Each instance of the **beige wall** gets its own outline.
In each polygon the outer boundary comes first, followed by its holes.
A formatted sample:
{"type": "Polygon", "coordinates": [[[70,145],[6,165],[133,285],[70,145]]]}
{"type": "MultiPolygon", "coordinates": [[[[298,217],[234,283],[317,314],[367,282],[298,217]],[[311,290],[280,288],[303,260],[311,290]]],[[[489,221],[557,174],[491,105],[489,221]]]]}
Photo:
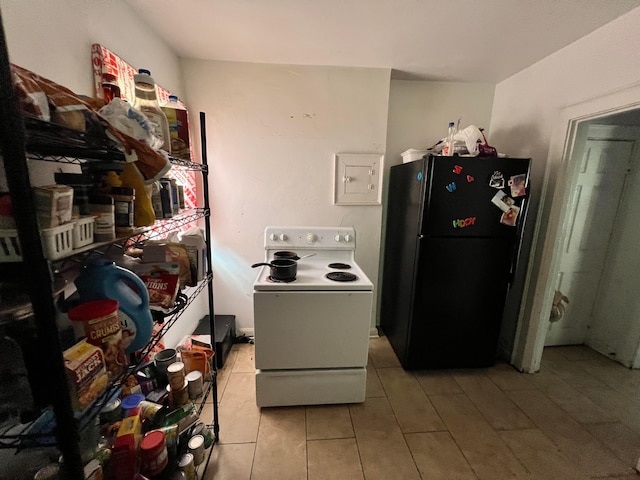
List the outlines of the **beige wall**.
{"type": "Polygon", "coordinates": [[[213,245],[216,313],[236,315],[238,328],[251,334],[253,327],[252,288],[258,271],[250,266],[264,259],[263,232],[267,225],[352,226],[356,228],[357,242],[356,260],[376,286],[382,206],[337,206],[333,204],[334,153],[385,153],[390,70],[376,69],[275,65],[188,60],[184,64],[184,76],[189,97],[194,99],[192,111],[206,111],[213,215],[213,245]]]}

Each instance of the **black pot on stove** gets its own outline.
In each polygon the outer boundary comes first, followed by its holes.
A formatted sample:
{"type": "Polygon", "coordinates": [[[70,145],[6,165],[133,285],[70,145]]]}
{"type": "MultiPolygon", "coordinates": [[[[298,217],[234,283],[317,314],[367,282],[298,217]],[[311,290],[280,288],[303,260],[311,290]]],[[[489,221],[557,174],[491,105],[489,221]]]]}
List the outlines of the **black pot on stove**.
{"type": "Polygon", "coordinates": [[[264,262],[253,264],[251,268],[255,268],[259,266],[270,266],[270,275],[274,280],[289,281],[295,279],[297,272],[297,263],[295,260],[287,259],[276,259],[268,263],[264,262]]]}

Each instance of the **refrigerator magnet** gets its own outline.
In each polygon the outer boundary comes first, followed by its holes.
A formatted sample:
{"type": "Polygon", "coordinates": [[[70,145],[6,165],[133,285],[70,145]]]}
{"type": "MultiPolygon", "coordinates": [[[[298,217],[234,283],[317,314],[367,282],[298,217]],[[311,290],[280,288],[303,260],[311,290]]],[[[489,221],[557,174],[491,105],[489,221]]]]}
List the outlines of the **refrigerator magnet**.
{"type": "Polygon", "coordinates": [[[463,167],[459,165],[455,165],[453,171],[453,173],[458,174],[462,173],[463,167]]]}
{"type": "Polygon", "coordinates": [[[467,175],[466,178],[468,183],[470,183],[474,181],[476,179],[473,176],[469,175],[467,175]]]}
{"type": "Polygon", "coordinates": [[[511,190],[511,197],[520,197],[526,195],[526,174],[521,174],[510,177],[508,184],[511,190]]]}
{"type": "Polygon", "coordinates": [[[494,188],[499,189],[500,189],[504,188],[505,184],[504,177],[501,171],[494,171],[490,178],[489,185],[494,188]]]}
{"type": "Polygon", "coordinates": [[[449,191],[451,193],[455,191],[456,189],[456,183],[454,182],[452,182],[446,186],[447,191],[449,191]]]}
{"type": "Polygon", "coordinates": [[[517,219],[520,209],[517,205],[512,205],[507,212],[504,212],[501,217],[500,222],[501,223],[508,226],[516,226],[517,219]]]}
{"type": "Polygon", "coordinates": [[[499,190],[490,201],[504,212],[507,213],[514,204],[514,200],[510,197],[506,195],[505,191],[499,190]]]}

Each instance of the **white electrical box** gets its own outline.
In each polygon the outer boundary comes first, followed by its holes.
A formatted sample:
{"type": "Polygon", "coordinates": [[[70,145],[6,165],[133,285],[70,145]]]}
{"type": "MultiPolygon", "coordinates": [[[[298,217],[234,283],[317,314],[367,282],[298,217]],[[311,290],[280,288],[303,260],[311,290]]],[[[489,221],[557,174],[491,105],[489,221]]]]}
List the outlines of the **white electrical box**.
{"type": "Polygon", "coordinates": [[[380,154],[338,153],[335,157],[334,200],[335,205],[381,205],[381,174],[384,156],[380,154]]]}

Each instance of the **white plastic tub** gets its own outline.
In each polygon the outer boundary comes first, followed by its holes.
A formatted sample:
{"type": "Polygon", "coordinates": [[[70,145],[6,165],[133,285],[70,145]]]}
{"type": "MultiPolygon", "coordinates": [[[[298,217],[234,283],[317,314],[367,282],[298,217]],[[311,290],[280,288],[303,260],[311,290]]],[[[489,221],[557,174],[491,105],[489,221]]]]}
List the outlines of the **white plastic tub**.
{"type": "Polygon", "coordinates": [[[427,150],[407,149],[409,150],[407,150],[401,154],[403,159],[403,163],[406,163],[421,159],[423,156],[427,154],[427,150]]]}

